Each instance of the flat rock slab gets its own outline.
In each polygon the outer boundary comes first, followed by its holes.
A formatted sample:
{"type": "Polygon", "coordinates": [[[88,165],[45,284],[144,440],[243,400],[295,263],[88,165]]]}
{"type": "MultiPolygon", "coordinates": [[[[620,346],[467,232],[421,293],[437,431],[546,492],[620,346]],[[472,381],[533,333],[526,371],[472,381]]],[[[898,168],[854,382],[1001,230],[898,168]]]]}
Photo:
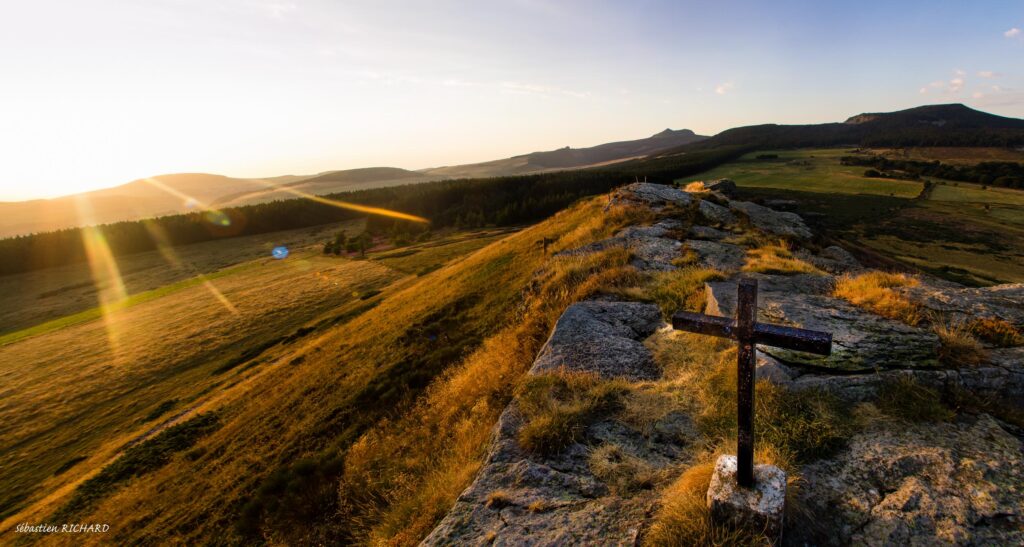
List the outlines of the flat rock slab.
{"type": "Polygon", "coordinates": [[[625,186],[619,190],[619,197],[627,201],[631,201],[658,208],[668,205],[673,205],[683,207],[690,205],[693,201],[693,197],[688,193],[671,186],[651,183],[634,183],[625,186]]]}
{"type": "Polygon", "coordinates": [[[841,455],[803,467],[802,474],[805,483],[800,490],[801,501],[814,516],[814,521],[792,526],[787,533],[786,543],[794,545],[1019,545],[1024,543],[1024,456],[1020,440],[1002,429],[990,416],[980,415],[972,422],[923,424],[873,430],[855,436],[841,455]]]}
{"type": "Polygon", "coordinates": [[[756,530],[763,530],[765,535],[777,542],[782,536],[787,481],[785,472],[775,466],[760,464],[754,466],[754,485],[750,488],[741,487],[736,483],[737,469],[737,457],[733,455],[721,455],[716,463],[707,494],[707,504],[713,521],[720,523],[730,523],[741,526],[748,526],[756,530]]]}
{"type": "Polygon", "coordinates": [[[561,252],[556,255],[579,255],[602,251],[614,246],[620,246],[629,249],[634,257],[630,264],[642,271],[665,271],[677,269],[672,262],[681,256],[682,243],[672,236],[682,230],[682,223],[673,219],[667,219],[650,226],[632,226],[624,229],[613,237],[586,245],[580,248],[561,252]]]}
{"type": "Polygon", "coordinates": [[[729,205],[730,209],[743,215],[748,218],[752,226],[763,232],[784,237],[802,239],[808,239],[812,237],[812,232],[805,224],[800,216],[791,212],[782,212],[749,202],[731,201],[729,205]]]}
{"type": "Polygon", "coordinates": [[[550,337],[540,352],[532,368],[531,373],[554,371],[564,368],[573,371],[590,371],[607,378],[620,377],[635,379],[653,379],[660,375],[649,350],[641,342],[663,324],[657,305],[646,303],[624,302],[586,301],[569,306],[558,321],[550,337]]]}
{"type": "MultiPolygon", "coordinates": [[[[762,352],[788,365],[800,365],[842,372],[853,372],[892,368],[937,367],[938,337],[933,333],[881,317],[853,306],[842,300],[828,296],[833,280],[828,276],[803,275],[789,276],[774,276],[750,274],[759,280],[758,301],[758,321],[774,323],[833,333],[833,352],[827,357],[760,345],[762,352]]],[[[731,317],[735,315],[736,281],[722,281],[707,283],[707,314],[731,317]]]]}
{"type": "Polygon", "coordinates": [[[967,288],[939,286],[923,282],[920,286],[899,289],[912,300],[919,303],[931,311],[953,316],[953,319],[970,320],[977,318],[998,318],[1009,322],[1019,328],[1024,328],[1024,283],[1006,284],[982,288],[967,288]]]}
{"type": "MultiPolygon", "coordinates": [[[[612,415],[588,424],[581,438],[556,455],[543,456],[527,452],[517,440],[526,420],[514,399],[499,419],[486,460],[473,483],[459,497],[451,509],[422,545],[478,545],[482,544],[528,546],[597,545],[637,545],[641,528],[657,504],[657,491],[645,488],[620,494],[591,472],[589,461],[594,448],[611,443],[644,466],[655,471],[677,463],[687,440],[697,434],[691,420],[684,413],[670,412],[655,421],[646,433],[631,428],[612,415]]],[[[605,377],[652,378],[658,374],[648,351],[640,342],[663,324],[656,305],[630,302],[584,301],[567,308],[528,374],[538,374],[562,368],[597,373],[605,377]]]]}
{"type": "Polygon", "coordinates": [[[685,246],[696,252],[699,258],[699,264],[704,267],[719,270],[723,272],[734,272],[740,270],[745,264],[746,251],[741,247],[732,244],[701,240],[685,240],[685,246]]]}

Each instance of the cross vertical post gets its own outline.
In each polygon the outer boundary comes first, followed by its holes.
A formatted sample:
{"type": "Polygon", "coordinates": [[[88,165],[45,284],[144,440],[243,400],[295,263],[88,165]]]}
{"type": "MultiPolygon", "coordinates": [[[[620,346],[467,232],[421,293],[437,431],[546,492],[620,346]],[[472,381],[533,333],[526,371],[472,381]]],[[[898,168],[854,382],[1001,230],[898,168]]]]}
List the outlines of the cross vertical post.
{"type": "Polygon", "coordinates": [[[701,334],[726,338],[738,341],[737,374],[737,460],[736,481],[741,486],[749,488],[754,486],[753,460],[756,353],[756,345],[760,344],[828,356],[831,352],[832,337],[830,333],[767,323],[758,323],[756,319],[758,283],[756,279],[744,278],[737,281],[736,319],[682,311],[673,314],[672,324],[675,329],[701,334]]]}
{"type": "Polygon", "coordinates": [[[736,337],[738,341],[737,384],[737,413],[738,423],[737,446],[737,481],[740,486],[751,487],[754,481],[753,468],[754,425],[753,421],[754,403],[754,383],[756,358],[754,326],[756,321],[757,299],[757,281],[753,279],[741,279],[738,284],[736,327],[736,337]]]}

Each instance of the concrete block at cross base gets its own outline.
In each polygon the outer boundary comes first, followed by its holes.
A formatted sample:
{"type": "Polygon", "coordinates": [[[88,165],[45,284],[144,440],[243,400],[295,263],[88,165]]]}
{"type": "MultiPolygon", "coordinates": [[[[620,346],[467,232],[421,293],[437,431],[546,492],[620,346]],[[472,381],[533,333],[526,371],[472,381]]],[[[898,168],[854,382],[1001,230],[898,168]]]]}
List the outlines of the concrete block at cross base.
{"type": "Polygon", "coordinates": [[[765,535],[777,544],[781,541],[786,490],[786,473],[775,466],[762,464],[754,466],[754,485],[750,488],[741,487],[736,483],[737,465],[737,457],[733,455],[721,455],[717,461],[707,494],[707,503],[713,522],[730,523],[751,529],[764,531],[765,535]]]}

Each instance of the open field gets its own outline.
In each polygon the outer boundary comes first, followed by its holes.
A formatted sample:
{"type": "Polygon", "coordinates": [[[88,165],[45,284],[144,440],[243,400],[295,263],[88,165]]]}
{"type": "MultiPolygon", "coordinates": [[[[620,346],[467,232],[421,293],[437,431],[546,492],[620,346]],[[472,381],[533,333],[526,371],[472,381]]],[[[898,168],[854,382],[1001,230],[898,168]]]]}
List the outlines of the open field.
{"type": "MultiPolygon", "coordinates": [[[[988,285],[1006,282],[1024,282],[1024,192],[951,181],[937,181],[931,192],[919,198],[923,185],[919,182],[863,177],[864,167],[839,165],[839,158],[850,153],[845,149],[760,151],[681,182],[697,179],[733,178],[748,199],[784,198],[799,201],[798,210],[810,223],[833,239],[948,279],[972,285],[988,285]],[[778,154],[778,159],[756,160],[758,154],[778,154]]],[[[983,161],[995,152],[983,148],[976,161],[983,161]]],[[[968,159],[972,149],[959,151],[960,159],[968,159]]]]}
{"type": "MultiPolygon", "coordinates": [[[[81,403],[67,399],[78,387],[71,383],[52,395],[28,385],[35,376],[24,368],[10,364],[7,373],[27,393],[4,406],[4,423],[18,424],[19,444],[3,450],[8,454],[45,454],[34,466],[14,466],[13,458],[6,462],[2,492],[18,492],[17,485],[30,485],[27,498],[5,501],[5,532],[11,523],[45,518],[65,505],[76,484],[93,475],[129,441],[150,430],[160,419],[144,420],[169,400],[178,400],[165,415],[214,413],[223,425],[198,441],[195,447],[74,512],[71,518],[116,523],[116,530],[103,541],[127,542],[172,536],[186,542],[235,534],[238,517],[274,519],[276,528],[311,533],[343,533],[326,525],[307,526],[301,515],[305,503],[316,504],[315,516],[333,515],[317,490],[279,491],[263,484],[272,476],[293,477],[292,465],[305,465],[303,475],[313,477],[318,487],[335,488],[333,455],[353,442],[366,427],[400,410],[442,372],[461,360],[487,336],[513,318],[538,270],[549,258],[535,243],[543,237],[564,237],[564,245],[580,244],[590,232],[580,230],[593,220],[603,202],[589,199],[587,205],[558,215],[543,224],[493,240],[498,234],[449,234],[458,243],[424,246],[414,255],[426,265],[457,247],[467,252],[483,244],[487,246],[422,276],[403,274],[378,261],[312,256],[271,264],[280,277],[237,280],[248,288],[229,286],[230,275],[217,283],[243,314],[280,300],[292,301],[305,283],[314,288],[360,271],[361,287],[339,281],[334,301],[324,303],[320,317],[302,324],[325,328],[312,330],[279,327],[289,310],[264,311],[234,341],[246,338],[245,347],[254,347],[261,338],[302,333],[220,373],[224,360],[165,372],[166,363],[132,364],[141,347],[117,363],[105,346],[102,322],[76,326],[9,345],[2,351],[19,353],[4,362],[33,358],[31,345],[59,336],[98,338],[92,352],[103,356],[91,368],[94,374],[125,375],[139,368],[131,382],[139,387],[96,400],[111,391],[99,381],[86,381],[81,403]],[[29,435],[34,424],[54,423],[54,435],[29,435]],[[53,477],[71,457],[86,457],[53,477]],[[46,408],[48,416],[33,416],[32,408],[46,408]]],[[[216,303],[197,286],[126,310],[137,324],[146,312],[172,316],[167,299],[203,299],[203,318],[190,317],[165,327],[139,325],[135,338],[143,343],[171,344],[151,339],[160,335],[186,342],[182,348],[157,347],[161,353],[189,352],[196,345],[213,350],[216,339],[235,336],[209,324],[226,319],[216,303]]],[[[309,289],[306,302],[323,295],[309,289]]]]}
{"type": "MultiPolygon", "coordinates": [[[[86,265],[32,273],[42,279],[21,294],[5,291],[4,298],[18,306],[78,291],[78,298],[30,316],[38,318],[67,314],[0,337],[0,484],[0,521],[34,502],[48,507],[113,459],[118,452],[200,412],[210,401],[226,396],[281,356],[291,354],[302,339],[335,324],[347,322],[380,303],[380,292],[403,286],[419,269],[433,270],[511,233],[508,229],[436,234],[404,257],[386,258],[404,249],[387,251],[363,260],[321,255],[320,242],[342,229],[353,235],[363,227],[360,222],[193,245],[175,249],[175,254],[189,269],[150,264],[163,259],[157,252],[132,256],[120,262],[127,286],[142,290],[102,313],[86,265]],[[269,259],[269,248],[286,244],[293,252],[286,260],[269,259]]],[[[291,355],[286,363],[302,362],[291,355]]]]}
{"type": "Polygon", "coordinates": [[[731,178],[744,188],[762,188],[859,195],[871,195],[912,198],[920,193],[923,185],[919,182],[863,177],[864,167],[840,165],[839,158],[849,154],[849,149],[836,149],[759,151],[745,155],[738,160],[681,181],[705,179],[731,178]],[[771,154],[779,156],[773,159],[756,159],[760,154],[771,154]]]}
{"type": "MultiPolygon", "coordinates": [[[[206,242],[174,248],[176,264],[170,262],[158,250],[126,256],[118,260],[119,272],[128,295],[141,295],[154,290],[165,290],[173,284],[181,282],[189,283],[199,274],[217,277],[219,271],[241,263],[261,259],[268,261],[272,260],[270,253],[275,246],[285,246],[296,251],[309,246],[342,229],[353,236],[363,229],[363,220],[316,227],[206,242]]],[[[71,265],[0,277],[0,344],[12,332],[66,317],[95,308],[97,303],[97,289],[88,263],[71,265]]]]}

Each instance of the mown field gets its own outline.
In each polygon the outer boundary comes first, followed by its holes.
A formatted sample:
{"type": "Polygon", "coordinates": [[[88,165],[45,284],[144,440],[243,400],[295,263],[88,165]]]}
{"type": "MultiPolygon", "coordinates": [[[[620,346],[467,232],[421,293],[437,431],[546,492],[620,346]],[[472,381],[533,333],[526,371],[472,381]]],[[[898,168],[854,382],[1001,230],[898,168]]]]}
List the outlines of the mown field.
{"type": "MultiPolygon", "coordinates": [[[[340,230],[355,234],[363,225],[359,222],[175,248],[176,261],[189,266],[175,267],[153,252],[126,258],[120,264],[126,286],[131,290],[125,304],[100,312],[87,266],[33,272],[39,278],[21,291],[3,291],[6,306],[19,306],[29,311],[35,302],[79,296],[28,314],[39,323],[0,336],[0,464],[0,533],[8,533],[15,522],[44,520],[62,506],[78,485],[115,459],[126,448],[159,436],[169,425],[187,422],[224,398],[237,397],[268,368],[281,364],[287,377],[303,359],[293,355],[306,339],[348,322],[378,305],[386,293],[416,279],[417,271],[431,271],[511,233],[506,230],[443,233],[417,245],[404,261],[386,256],[400,251],[373,252],[365,259],[323,256],[319,242],[340,230]],[[271,247],[288,244],[292,255],[281,261],[269,257],[271,247]]],[[[27,322],[5,314],[7,328],[27,322]]],[[[1,283],[25,281],[0,278],[1,283]]]]}
{"type": "MultiPolygon", "coordinates": [[[[728,177],[736,181],[745,197],[752,199],[791,199],[798,202],[797,210],[820,231],[853,248],[955,281],[971,285],[984,285],[1024,281],[1024,192],[1001,188],[987,188],[969,183],[935,180],[932,190],[922,194],[923,182],[864,177],[864,167],[839,165],[840,157],[854,153],[848,149],[819,149],[815,150],[758,151],[692,178],[679,181],[728,177]],[[756,159],[763,154],[778,155],[772,159],[756,159]]],[[[984,161],[1002,157],[991,149],[939,149],[931,154],[912,148],[910,154],[931,159],[948,159],[984,161]]]]}

